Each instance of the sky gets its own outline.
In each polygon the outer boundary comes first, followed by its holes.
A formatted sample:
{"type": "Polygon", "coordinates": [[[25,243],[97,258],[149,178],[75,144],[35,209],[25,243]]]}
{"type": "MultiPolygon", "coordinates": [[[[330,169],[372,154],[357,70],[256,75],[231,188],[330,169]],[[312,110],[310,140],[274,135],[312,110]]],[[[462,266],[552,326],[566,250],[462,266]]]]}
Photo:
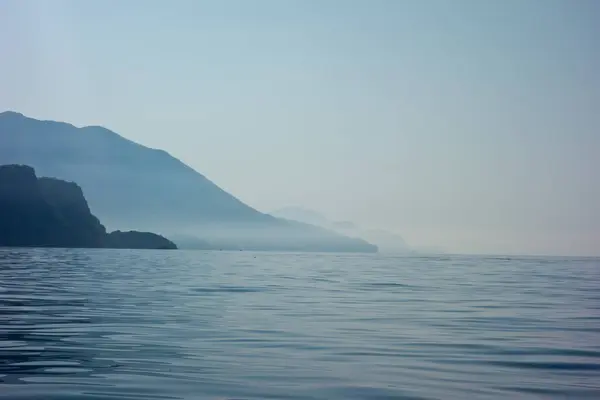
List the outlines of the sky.
{"type": "Polygon", "coordinates": [[[401,235],[413,246],[440,246],[448,251],[466,253],[600,255],[600,74],[600,2],[593,0],[436,0],[203,0],[55,1],[0,0],[0,111],[15,110],[36,118],[66,121],[79,126],[102,125],[138,143],[168,151],[246,203],[265,212],[292,205],[317,210],[333,220],[351,220],[363,227],[388,229],[401,235]]]}

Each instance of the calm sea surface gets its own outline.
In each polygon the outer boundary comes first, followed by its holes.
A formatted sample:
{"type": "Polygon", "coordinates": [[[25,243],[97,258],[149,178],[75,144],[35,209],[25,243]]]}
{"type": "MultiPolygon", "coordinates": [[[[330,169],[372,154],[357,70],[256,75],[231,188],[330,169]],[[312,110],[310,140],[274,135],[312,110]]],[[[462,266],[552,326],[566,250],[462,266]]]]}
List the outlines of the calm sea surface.
{"type": "Polygon", "coordinates": [[[600,259],[476,257],[397,257],[377,255],[338,255],[157,251],[0,249],[0,398],[15,399],[399,399],[600,398],[600,259]]]}

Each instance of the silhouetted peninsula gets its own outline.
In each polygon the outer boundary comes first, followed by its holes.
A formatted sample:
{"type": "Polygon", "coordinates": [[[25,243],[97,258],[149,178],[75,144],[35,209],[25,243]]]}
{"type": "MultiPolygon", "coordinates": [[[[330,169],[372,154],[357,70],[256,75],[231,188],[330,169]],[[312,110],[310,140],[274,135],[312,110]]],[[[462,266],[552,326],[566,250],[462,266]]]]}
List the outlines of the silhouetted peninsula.
{"type": "Polygon", "coordinates": [[[175,244],[157,234],[138,232],[115,232],[107,234],[106,229],[91,212],[82,190],[76,183],[68,182],[53,178],[37,178],[34,168],[24,165],[0,165],[0,246],[55,247],[100,248],[127,248],[176,249],[175,244]]]}
{"type": "Polygon", "coordinates": [[[128,232],[115,231],[107,235],[107,247],[116,248],[143,249],[176,249],[177,247],[173,242],[159,235],[153,233],[145,232],[130,231],[128,232]]]}

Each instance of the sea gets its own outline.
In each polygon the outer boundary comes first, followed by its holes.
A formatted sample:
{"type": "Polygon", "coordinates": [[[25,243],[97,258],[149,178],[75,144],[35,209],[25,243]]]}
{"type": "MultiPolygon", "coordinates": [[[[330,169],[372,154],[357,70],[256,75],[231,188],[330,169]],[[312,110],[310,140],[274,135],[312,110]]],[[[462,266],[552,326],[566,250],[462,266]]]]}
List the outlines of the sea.
{"type": "Polygon", "coordinates": [[[600,399],[600,258],[582,258],[482,256],[401,256],[342,254],[298,254],[235,252],[38,249],[0,249],[0,399],[70,400],[75,399],[155,400],[200,399],[600,399]]]}

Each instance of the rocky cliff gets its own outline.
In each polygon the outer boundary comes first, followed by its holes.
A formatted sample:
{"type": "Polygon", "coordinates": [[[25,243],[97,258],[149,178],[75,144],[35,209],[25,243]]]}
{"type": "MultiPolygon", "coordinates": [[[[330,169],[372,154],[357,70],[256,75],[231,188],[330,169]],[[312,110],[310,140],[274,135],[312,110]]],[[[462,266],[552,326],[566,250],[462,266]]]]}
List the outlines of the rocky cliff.
{"type": "Polygon", "coordinates": [[[34,168],[22,165],[0,165],[0,246],[70,247],[87,248],[113,247],[118,248],[177,248],[172,242],[156,234],[140,232],[135,232],[107,234],[106,229],[96,217],[92,214],[82,190],[76,183],[68,182],[53,178],[37,178],[34,168]]]}

